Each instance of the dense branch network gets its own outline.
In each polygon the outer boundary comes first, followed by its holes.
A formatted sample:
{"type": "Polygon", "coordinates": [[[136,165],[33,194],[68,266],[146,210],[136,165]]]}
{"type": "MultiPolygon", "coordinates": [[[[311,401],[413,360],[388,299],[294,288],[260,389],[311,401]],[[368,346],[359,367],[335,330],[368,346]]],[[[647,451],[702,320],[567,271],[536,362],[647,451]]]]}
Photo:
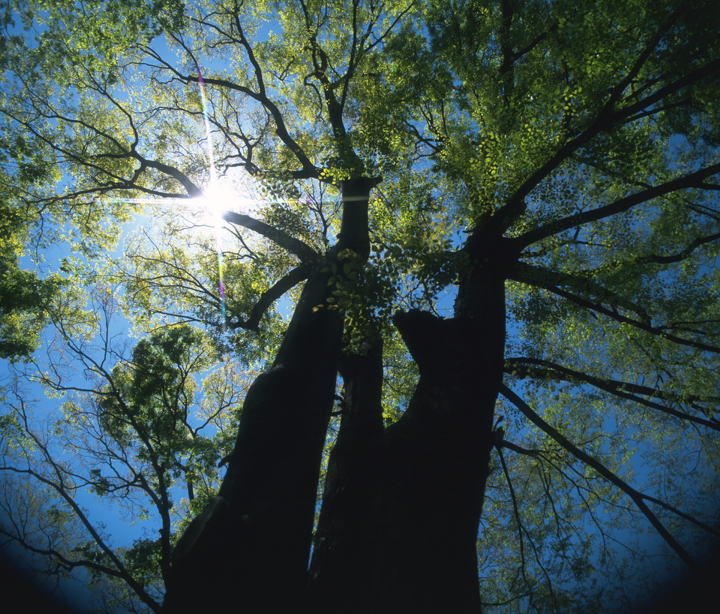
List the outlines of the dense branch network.
{"type": "Polygon", "coordinates": [[[668,405],[661,404],[650,399],[657,398],[671,402],[674,404],[689,403],[706,414],[718,412],[714,407],[701,406],[697,403],[720,403],[719,397],[704,398],[696,397],[683,398],[649,387],[622,381],[590,375],[547,360],[525,357],[508,357],[505,362],[505,371],[510,375],[523,378],[528,377],[540,379],[547,378],[579,384],[586,383],[620,398],[657,410],[666,414],[716,430],[720,431],[720,420],[691,414],[668,405]]]}
{"type": "Polygon", "coordinates": [[[500,392],[509,400],[532,422],[574,456],[593,469],[628,495],[638,508],[667,543],[685,563],[692,567],[696,564],[694,560],[647,505],[646,501],[654,503],[676,514],[682,518],[697,525],[704,530],[716,536],[720,535],[717,531],[708,525],[656,498],[638,491],[631,486],[599,461],[586,453],[572,443],[534,411],[519,396],[503,384],[500,392]]]}
{"type": "MultiPolygon", "coordinates": [[[[518,108],[533,97],[523,92],[524,67],[538,61],[547,70],[546,85],[572,91],[578,67],[563,56],[563,26],[552,6],[536,28],[527,28],[528,14],[516,2],[501,0],[494,14],[453,16],[432,24],[414,0],[392,10],[381,2],[348,1],[341,20],[327,6],[301,0],[292,6],[294,49],[276,59],[254,37],[253,18],[242,1],[190,17],[198,37],[170,30],[166,39],[177,60],[153,43],[133,45],[133,58],[121,67],[149,78],[151,103],[136,110],[112,82],[79,65],[74,68],[83,94],[101,101],[93,115],[62,107],[28,82],[24,110],[0,107],[4,120],[20,127],[53,156],[59,169],[73,168],[75,180],[65,193],[36,196],[39,207],[94,202],[113,195],[189,198],[201,195],[209,161],[228,175],[237,167],[262,180],[278,180],[294,190],[302,179],[341,191],[341,206],[328,218],[317,204],[319,238],[294,227],[235,211],[224,214],[251,263],[265,275],[241,300],[252,306],[243,317],[232,301],[224,327],[257,333],[271,305],[303,281],[313,291],[295,320],[311,327],[334,316],[319,308],[338,286],[321,268],[333,266],[352,281],[367,281],[346,272],[388,243],[400,255],[396,278],[382,281],[380,295],[391,285],[411,289],[382,295],[387,312],[405,301],[413,308],[439,309],[437,286],[460,288],[451,322],[412,308],[412,317],[428,323],[415,338],[404,335],[402,313],[394,320],[424,378],[436,368],[446,331],[462,327],[468,338],[492,315],[505,315],[504,297],[491,306],[483,300],[510,280],[554,294],[588,313],[641,332],[670,354],[718,355],[720,348],[712,339],[718,320],[710,315],[658,318],[662,306],[647,305],[623,285],[599,279],[599,268],[576,269],[560,248],[582,255],[584,234],[625,213],[667,208],[679,200],[708,223],[685,234],[666,250],[626,250],[620,256],[638,270],[644,265],[693,265],[718,245],[720,214],[705,202],[718,192],[716,150],[709,148],[686,164],[656,169],[650,164],[627,175],[604,166],[602,153],[616,154],[604,141],[630,127],[648,126],[677,111],[694,111],[695,88],[720,76],[720,60],[696,58],[683,75],[657,69],[688,9],[681,8],[657,19],[583,113],[558,108],[558,137],[536,153],[520,139],[499,155],[485,142],[521,123],[518,108]],[[538,195],[570,167],[577,173],[574,197],[585,195],[579,183],[596,171],[607,181],[609,198],[590,207],[562,204],[535,223],[532,216],[545,205],[538,195]],[[389,214],[366,208],[384,156],[391,188],[400,193],[389,200],[389,214]],[[204,58],[229,47],[244,70],[202,69],[204,58]],[[207,110],[179,101],[188,88],[208,88],[211,98],[207,110]],[[499,84],[497,101],[482,98],[492,87],[474,86],[480,66],[499,84]],[[514,155],[521,172],[507,180],[488,171],[514,155]],[[265,238],[257,252],[244,241],[240,227],[265,238]],[[494,20],[495,31],[484,46],[479,21],[494,20]],[[205,114],[209,133],[182,124],[184,118],[199,119],[205,114]],[[362,145],[363,129],[379,141],[390,131],[387,143],[362,145]],[[435,68],[445,81],[432,87],[424,82],[435,68]],[[336,258],[340,245],[351,257],[347,267],[336,258]],[[427,174],[429,187],[413,188],[418,176],[427,174]],[[363,125],[362,106],[373,107],[371,120],[363,125]],[[462,34],[457,43],[442,38],[443,31],[462,34]],[[412,93],[393,91],[393,79],[412,93]],[[479,192],[499,202],[478,202],[479,192]],[[202,144],[209,145],[209,160],[203,159],[202,144]],[[424,272],[439,261],[443,271],[424,272]],[[446,213],[435,203],[450,202],[446,213]],[[453,225],[456,211],[464,226],[453,225]],[[388,43],[388,58],[378,53],[388,43]]],[[[62,369],[53,363],[39,380],[55,392],[92,396],[95,409],[112,406],[118,429],[127,429],[148,458],[146,469],[131,464],[126,447],[103,443],[103,459],[128,469],[102,481],[95,475],[82,483],[114,494],[138,490],[154,504],[161,521],[161,575],[167,580],[171,571],[170,473],[185,475],[189,501],[198,497],[189,456],[167,454],[138,412],[142,404],[123,387],[122,368],[137,376],[139,364],[106,349],[99,358],[58,318],[58,330],[85,373],[103,385],[63,383],[62,369]]],[[[620,411],[632,404],[709,431],[720,431],[716,395],[683,394],[586,372],[561,358],[541,354],[500,359],[498,368],[515,377],[570,383],[579,395],[592,388],[622,400],[620,411]]],[[[157,315],[169,317],[158,330],[174,331],[181,322],[215,327],[224,298],[223,273],[215,290],[213,273],[192,270],[174,249],[163,251],[146,235],[155,255],[134,255],[141,272],[125,273],[125,282],[136,289],[129,302],[153,294],[181,296],[196,309],[191,316],[153,296],[147,299],[157,315]]],[[[679,557],[690,564],[693,558],[647,504],[653,504],[715,536],[716,530],[667,502],[636,489],[546,421],[507,386],[499,391],[549,438],[627,496],[679,557]]],[[[59,550],[27,545],[68,567],[86,566],[123,579],[153,611],[159,606],[104,543],[62,482],[71,476],[50,455],[40,438],[33,439],[57,478],[53,482],[32,468],[20,470],[58,491],[112,564],[69,558],[59,550]]],[[[520,571],[530,596],[535,587],[528,573],[534,559],[554,600],[555,590],[543,562],[543,548],[524,521],[524,510],[503,449],[551,463],[543,451],[514,443],[497,429],[494,436],[519,542],[520,571]]],[[[198,428],[187,415],[192,367],[181,370],[179,387],[162,390],[163,407],[186,439],[201,447],[201,430],[237,403],[225,400],[198,428]]],[[[397,381],[388,375],[384,392],[401,409],[409,405],[403,371],[397,381]]],[[[297,382],[287,375],[283,359],[257,381],[297,382]]],[[[501,358],[505,331],[493,330],[501,358]]],[[[288,393],[282,386],[270,386],[272,394],[288,393]]],[[[404,349],[392,359],[407,363],[404,349]]],[[[300,324],[287,328],[295,336],[300,324]]],[[[543,482],[549,500],[553,490],[543,482]]]]}

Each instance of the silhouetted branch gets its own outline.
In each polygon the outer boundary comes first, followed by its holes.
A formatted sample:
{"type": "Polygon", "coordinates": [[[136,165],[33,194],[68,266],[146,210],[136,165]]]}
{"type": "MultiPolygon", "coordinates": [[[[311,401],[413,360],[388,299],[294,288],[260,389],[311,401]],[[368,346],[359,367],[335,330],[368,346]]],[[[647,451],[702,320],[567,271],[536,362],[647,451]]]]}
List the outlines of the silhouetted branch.
{"type": "Polygon", "coordinates": [[[85,529],[90,535],[97,546],[112,563],[116,571],[113,575],[121,577],[138,596],[144,602],[154,611],[159,612],[160,606],[147,593],[144,588],[130,573],[116,554],[107,544],[88,517],[72,496],[66,480],[66,472],[53,457],[48,448],[29,426],[26,415],[22,398],[16,395],[21,408],[16,412],[23,424],[23,430],[36,448],[40,451],[43,458],[57,478],[51,479],[28,466],[27,469],[5,464],[0,465],[0,472],[29,476],[53,490],[62,498],[85,529]]]}
{"type": "Polygon", "coordinates": [[[548,285],[546,289],[555,294],[571,301],[578,305],[603,314],[617,321],[629,324],[641,330],[668,340],[675,343],[714,353],[720,353],[720,347],[700,342],[687,339],[673,335],[665,331],[663,326],[654,326],[628,317],[606,308],[589,300],[556,287],[548,285]]]}
{"type": "Polygon", "coordinates": [[[253,308],[249,317],[247,320],[242,320],[232,321],[228,323],[230,328],[241,328],[249,330],[257,331],[260,319],[273,302],[278,299],[293,287],[308,277],[310,272],[310,267],[302,265],[290,271],[266,291],[262,294],[260,298],[253,308]]]}
{"type": "Polygon", "coordinates": [[[524,528],[520,516],[515,492],[503,454],[502,450],[499,446],[497,450],[503,472],[508,488],[511,500],[518,533],[521,562],[521,569],[523,577],[527,586],[530,586],[526,573],[526,566],[524,540],[523,534],[524,528]]]}
{"type": "Polygon", "coordinates": [[[691,188],[703,188],[702,183],[704,179],[720,172],[720,164],[714,164],[689,174],[678,177],[673,180],[657,185],[618,200],[610,204],[556,220],[526,233],[512,240],[519,246],[523,247],[569,229],[591,222],[606,218],[628,210],[633,207],[659,197],[679,190],[691,188]]]}
{"type": "Polygon", "coordinates": [[[643,111],[655,103],[670,95],[720,72],[720,60],[715,60],[698,68],[633,104],[619,109],[614,108],[624,90],[641,68],[678,15],[674,14],[664,23],[642,51],[626,76],[610,89],[610,95],[605,105],[601,108],[585,130],[563,145],[541,166],[522,183],[498,212],[498,223],[507,224],[506,220],[514,220],[525,208],[525,199],[529,193],[574,153],[596,136],[632,119],[637,114],[643,111]]]}
{"type": "Polygon", "coordinates": [[[632,393],[633,389],[639,393],[667,399],[671,396],[649,388],[624,382],[596,377],[544,360],[529,358],[508,358],[505,362],[505,371],[521,377],[524,375],[541,378],[546,377],[574,383],[587,383],[597,388],[621,398],[629,400],[676,417],[720,431],[720,421],[707,419],[692,415],[638,396],[632,393]]]}
{"type": "MultiPolygon", "coordinates": [[[[688,257],[697,247],[720,239],[720,232],[703,237],[700,237],[691,242],[687,247],[680,252],[672,255],[651,255],[641,256],[637,258],[637,262],[646,263],[657,263],[664,264],[678,262],[688,257]]],[[[706,189],[707,189],[707,186],[702,186],[706,189]]]]}
{"type": "MultiPolygon", "coordinates": [[[[291,173],[295,178],[319,178],[318,170],[313,164],[300,146],[289,133],[282,113],[275,103],[266,95],[261,75],[256,74],[261,91],[256,91],[248,87],[236,83],[227,79],[183,74],[165,60],[154,50],[148,47],[142,49],[162,65],[157,68],[166,69],[173,73],[177,78],[186,83],[202,83],[240,92],[259,102],[272,117],[275,124],[275,130],[278,137],[290,150],[302,166],[302,170],[291,173]]],[[[176,42],[181,45],[196,64],[195,58],[191,52],[177,37],[176,42]]],[[[247,51],[249,46],[244,45],[247,51]]],[[[244,37],[241,30],[241,36],[244,37]]]]}
{"type": "Polygon", "coordinates": [[[695,567],[695,563],[687,551],[683,548],[646,504],[644,500],[651,500],[656,503],[655,499],[636,490],[597,460],[576,447],[556,429],[546,422],[536,413],[516,394],[502,383],[499,392],[510,401],[534,424],[574,456],[626,493],[666,542],[688,566],[695,567]]]}
{"type": "Polygon", "coordinates": [[[574,289],[590,293],[598,299],[615,306],[623,307],[634,312],[645,322],[649,322],[650,318],[645,309],[639,305],[594,281],[590,278],[575,274],[553,271],[518,261],[513,267],[508,278],[542,288],[549,289],[558,285],[570,286],[574,289]]]}
{"type": "Polygon", "coordinates": [[[312,261],[318,257],[317,252],[305,243],[291,236],[287,233],[264,222],[251,217],[247,215],[228,211],[223,216],[225,220],[231,223],[245,227],[264,236],[285,249],[299,257],[302,262],[306,263],[312,261]]]}

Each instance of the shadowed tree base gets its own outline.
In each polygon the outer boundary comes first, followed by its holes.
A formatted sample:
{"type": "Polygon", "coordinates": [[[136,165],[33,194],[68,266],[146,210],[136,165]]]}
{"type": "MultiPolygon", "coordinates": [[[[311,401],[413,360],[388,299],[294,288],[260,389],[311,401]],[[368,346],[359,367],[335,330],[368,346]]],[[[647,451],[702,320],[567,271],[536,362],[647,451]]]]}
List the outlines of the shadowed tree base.
{"type": "Polygon", "coordinates": [[[381,354],[378,345],[344,363],[345,407],[339,437],[331,456],[310,579],[309,604],[324,613],[399,612],[428,612],[478,613],[481,609],[477,576],[476,539],[492,441],[492,419],[497,390],[498,369],[483,369],[483,353],[474,350],[472,324],[462,319],[442,320],[422,311],[396,315],[395,322],[420,368],[420,381],[406,412],[397,423],[382,431],[380,396],[382,380],[381,354]]]}

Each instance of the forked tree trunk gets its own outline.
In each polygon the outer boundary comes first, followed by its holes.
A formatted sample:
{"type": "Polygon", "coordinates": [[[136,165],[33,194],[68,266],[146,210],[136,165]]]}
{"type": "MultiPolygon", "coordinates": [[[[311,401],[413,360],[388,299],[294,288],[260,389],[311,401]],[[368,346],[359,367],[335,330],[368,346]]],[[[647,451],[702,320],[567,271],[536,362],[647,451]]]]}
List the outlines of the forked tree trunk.
{"type": "Polygon", "coordinates": [[[352,360],[353,369],[345,369],[346,403],[337,444],[331,456],[311,572],[309,598],[322,614],[429,612],[477,613],[481,611],[477,573],[476,539],[489,463],[494,407],[502,375],[505,332],[504,277],[508,262],[499,242],[484,242],[485,253],[478,255],[469,241],[470,265],[461,280],[454,318],[445,320],[417,311],[396,315],[395,322],[421,372],[417,387],[403,418],[383,432],[379,423],[382,368],[377,347],[352,360]],[[366,389],[362,396],[357,393],[359,386],[366,389]]]}
{"type": "MultiPolygon", "coordinates": [[[[489,464],[494,406],[502,374],[505,318],[503,285],[509,259],[500,256],[499,241],[468,242],[469,264],[460,281],[454,318],[445,320],[417,311],[397,315],[395,322],[420,370],[419,384],[401,421],[383,430],[381,405],[382,369],[380,344],[371,342],[362,354],[342,361],[347,405],[328,476],[322,513],[307,591],[307,564],[319,465],[334,391],[343,322],[338,312],[311,309],[326,302],[332,290],[328,273],[317,270],[309,277],[272,369],[255,380],[246,399],[236,445],[218,498],[189,527],[178,546],[163,613],[221,611],[234,602],[242,612],[272,614],[295,610],[303,603],[321,613],[480,612],[475,543],[489,464]]],[[[331,251],[330,258],[350,248],[363,263],[367,256],[367,198],[372,182],[361,181],[345,184],[346,207],[338,245],[331,251]]]]}
{"type": "Polygon", "coordinates": [[[328,268],[343,250],[351,250],[361,266],[368,257],[367,208],[370,189],[377,182],[363,179],[346,182],[342,187],[344,203],[341,231],[337,244],[308,278],[272,368],[258,377],[247,393],[234,450],[230,458],[228,470],[217,497],[190,525],[176,547],[171,575],[162,611],[168,614],[224,611],[230,603],[249,613],[270,613],[292,611],[304,592],[309,555],[320,461],[333,400],[342,334],[342,317],[337,311],[312,308],[326,304],[335,286],[328,281],[333,274],[328,268]]]}

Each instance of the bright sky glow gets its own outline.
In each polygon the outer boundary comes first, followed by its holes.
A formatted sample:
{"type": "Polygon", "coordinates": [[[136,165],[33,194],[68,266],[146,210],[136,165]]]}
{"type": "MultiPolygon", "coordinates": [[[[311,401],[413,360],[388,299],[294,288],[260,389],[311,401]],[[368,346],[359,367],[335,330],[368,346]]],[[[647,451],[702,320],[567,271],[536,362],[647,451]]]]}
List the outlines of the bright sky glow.
{"type": "Polygon", "coordinates": [[[251,187],[246,185],[237,185],[232,182],[221,179],[211,182],[203,191],[202,195],[190,200],[190,207],[198,219],[198,223],[213,226],[218,226],[222,224],[222,216],[229,211],[251,215],[257,212],[261,201],[251,197],[251,187]]]}
{"type": "Polygon", "coordinates": [[[217,181],[210,184],[199,199],[203,209],[210,216],[217,219],[221,219],[223,214],[229,210],[237,210],[243,199],[234,191],[232,187],[226,184],[217,181]]]}
{"type": "Polygon", "coordinates": [[[204,80],[200,68],[197,64],[198,82],[201,98],[205,139],[205,149],[209,179],[200,196],[192,198],[149,198],[119,199],[124,202],[163,207],[185,219],[194,227],[207,229],[214,233],[218,273],[218,291],[220,306],[221,322],[225,323],[226,317],[222,228],[225,224],[223,217],[226,212],[231,211],[253,216],[267,200],[258,197],[258,190],[250,175],[246,173],[242,179],[218,176],[213,145],[213,135],[210,124],[207,95],[204,80]]]}
{"type": "Polygon", "coordinates": [[[226,317],[224,273],[224,266],[220,232],[223,221],[223,215],[228,211],[248,213],[253,201],[241,196],[241,192],[228,183],[215,179],[214,167],[211,163],[211,182],[200,197],[192,199],[200,205],[199,211],[200,223],[205,223],[214,228],[216,244],[218,273],[218,290],[220,301],[221,320],[224,328],[226,317]]]}

